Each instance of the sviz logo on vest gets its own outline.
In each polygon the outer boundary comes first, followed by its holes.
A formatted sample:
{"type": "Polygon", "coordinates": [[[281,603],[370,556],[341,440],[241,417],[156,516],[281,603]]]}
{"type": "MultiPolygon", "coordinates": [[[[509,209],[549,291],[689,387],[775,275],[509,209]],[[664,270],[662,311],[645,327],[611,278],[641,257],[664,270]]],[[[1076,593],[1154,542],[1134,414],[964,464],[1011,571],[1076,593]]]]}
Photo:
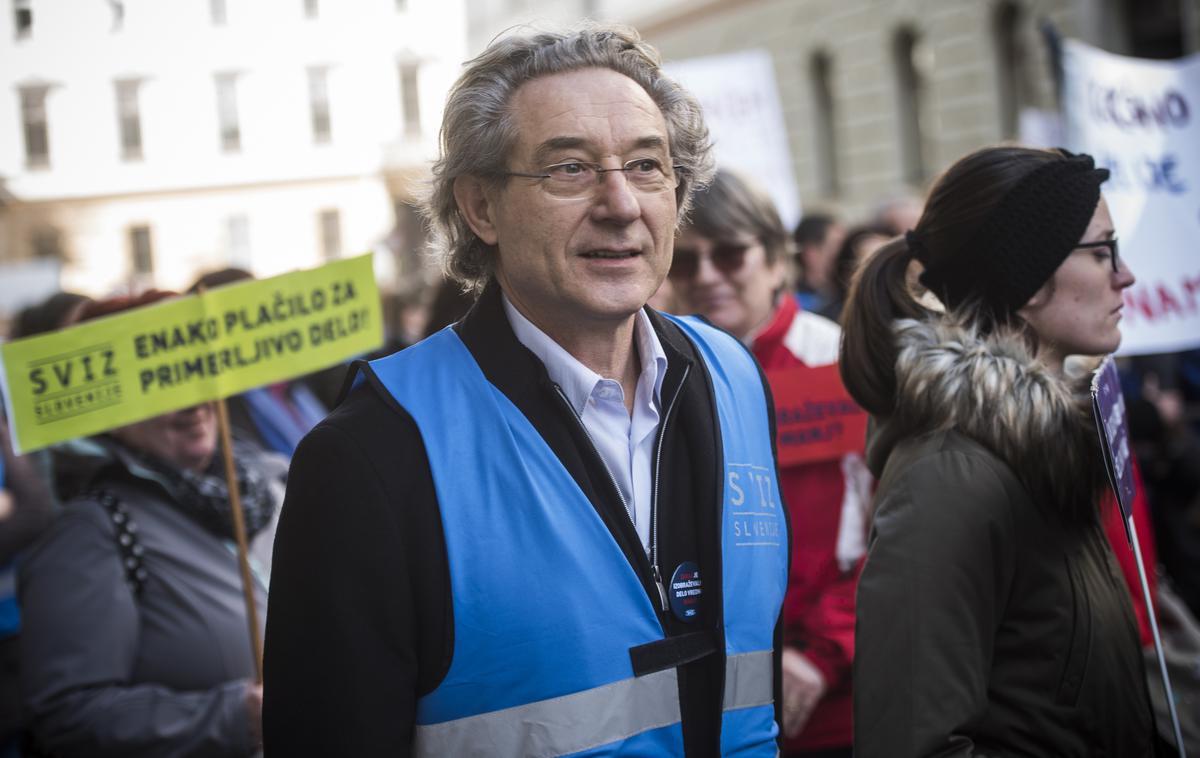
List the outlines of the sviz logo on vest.
{"type": "Polygon", "coordinates": [[[727,530],[737,547],[768,546],[780,546],[780,524],[782,516],[776,496],[777,490],[772,469],[751,464],[732,464],[727,464],[725,496],[726,516],[729,520],[727,530]]]}
{"type": "Polygon", "coordinates": [[[42,424],[80,415],[120,403],[122,399],[121,388],[114,365],[114,354],[111,343],[102,343],[44,359],[31,364],[29,378],[35,400],[36,423],[42,424]]]}

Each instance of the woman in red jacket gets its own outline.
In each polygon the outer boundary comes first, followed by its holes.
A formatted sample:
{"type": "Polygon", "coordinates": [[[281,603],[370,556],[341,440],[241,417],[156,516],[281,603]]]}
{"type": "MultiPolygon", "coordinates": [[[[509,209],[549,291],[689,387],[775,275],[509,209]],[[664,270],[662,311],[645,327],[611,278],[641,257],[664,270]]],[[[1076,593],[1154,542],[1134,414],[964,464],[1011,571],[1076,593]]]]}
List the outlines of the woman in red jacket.
{"type": "MultiPolygon", "coordinates": [[[[783,727],[787,755],[850,756],[852,738],[850,681],[854,634],[854,599],[857,571],[864,548],[863,512],[870,498],[870,477],[861,456],[862,439],[855,445],[817,445],[821,449],[805,453],[808,462],[786,465],[781,454],[781,490],[790,510],[792,538],[791,576],[785,604],[785,649],[783,661],[783,727]]],[[[836,324],[826,318],[802,311],[786,286],[788,236],[771,201],[764,193],[730,172],[720,171],[709,188],[697,196],[687,226],[677,238],[669,279],[681,312],[697,312],[743,341],[755,354],[773,385],[777,415],[820,398],[784,389],[789,385],[808,386],[805,380],[788,382],[788,377],[806,377],[804,370],[826,367],[835,384],[840,332],[836,324]]]]}

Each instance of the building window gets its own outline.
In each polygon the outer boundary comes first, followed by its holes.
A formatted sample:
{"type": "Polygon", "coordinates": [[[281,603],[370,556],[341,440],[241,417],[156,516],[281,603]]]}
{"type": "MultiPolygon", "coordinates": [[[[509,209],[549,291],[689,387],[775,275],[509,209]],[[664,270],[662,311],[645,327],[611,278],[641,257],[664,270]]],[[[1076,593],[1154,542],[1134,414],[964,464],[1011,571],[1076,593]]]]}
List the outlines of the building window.
{"type": "Polygon", "coordinates": [[[832,62],[828,53],[820,51],[812,56],[810,63],[810,83],[813,95],[813,110],[815,118],[815,142],[817,178],[820,192],[827,196],[835,196],[839,190],[839,179],[837,169],[837,153],[835,121],[835,107],[832,86],[832,62]]]}
{"type": "Polygon", "coordinates": [[[1007,139],[1016,138],[1019,128],[1020,109],[1028,97],[1025,74],[1025,54],[1020,35],[1022,17],[1018,3],[1005,1],[998,4],[993,13],[993,34],[996,59],[997,88],[1000,136],[1007,139]]]}
{"type": "Polygon", "coordinates": [[[123,0],[107,0],[112,14],[112,26],[111,30],[114,32],[120,31],[123,27],[125,15],[125,9],[123,0]]]}
{"type": "Polygon", "coordinates": [[[324,67],[313,67],[308,69],[308,86],[310,106],[310,113],[313,139],[316,144],[325,144],[331,142],[331,118],[328,88],[328,70],[324,67]]]}
{"type": "Polygon", "coordinates": [[[49,89],[45,86],[22,87],[19,91],[27,168],[32,169],[46,168],[49,164],[48,126],[46,108],[46,96],[49,89]]]}
{"type": "Polygon", "coordinates": [[[247,214],[236,214],[225,218],[225,244],[227,261],[230,266],[248,269],[252,269],[251,258],[249,224],[247,214]]]}
{"type": "Polygon", "coordinates": [[[236,85],[237,81],[236,74],[228,73],[216,74],[217,104],[217,110],[219,129],[219,134],[221,149],[226,152],[239,152],[241,147],[236,85]]]}
{"type": "Polygon", "coordinates": [[[304,0],[304,14],[306,18],[317,18],[319,10],[318,0],[304,0]]]}
{"type": "Polygon", "coordinates": [[[149,275],[153,274],[153,255],[151,233],[149,225],[137,225],[129,228],[129,247],[133,274],[136,276],[149,275]]]}
{"type": "Polygon", "coordinates": [[[319,236],[322,256],[323,260],[333,260],[341,257],[342,251],[340,212],[336,209],[325,209],[318,212],[319,236]]]}
{"type": "Polygon", "coordinates": [[[926,106],[930,50],[912,28],[902,28],[895,33],[892,45],[893,65],[896,81],[897,123],[904,181],[916,186],[922,185],[927,177],[924,112],[926,106]]]}
{"type": "Polygon", "coordinates": [[[16,39],[22,39],[29,38],[32,34],[33,16],[31,4],[32,0],[13,0],[14,24],[15,35],[16,39]]]}
{"type": "Polygon", "coordinates": [[[140,124],[139,96],[140,80],[119,80],[115,83],[121,152],[122,159],[128,161],[142,159],[142,138],[140,124]]]}
{"type": "Polygon", "coordinates": [[[224,26],[227,22],[227,10],[225,0],[210,0],[209,5],[211,23],[215,26],[224,26]]]}
{"type": "Polygon", "coordinates": [[[414,62],[408,62],[400,64],[400,82],[403,116],[404,133],[409,136],[418,136],[421,132],[418,80],[418,65],[414,62]]]}
{"type": "Polygon", "coordinates": [[[50,226],[39,226],[33,230],[31,237],[31,244],[32,254],[35,259],[63,260],[64,256],[61,241],[61,233],[57,228],[50,226]]]}

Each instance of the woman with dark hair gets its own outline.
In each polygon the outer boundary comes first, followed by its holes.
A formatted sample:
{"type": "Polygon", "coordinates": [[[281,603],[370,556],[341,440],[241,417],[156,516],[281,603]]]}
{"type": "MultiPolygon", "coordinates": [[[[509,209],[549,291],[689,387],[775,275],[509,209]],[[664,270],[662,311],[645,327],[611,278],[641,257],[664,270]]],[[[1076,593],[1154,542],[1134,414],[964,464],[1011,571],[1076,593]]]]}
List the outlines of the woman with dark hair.
{"type": "Polygon", "coordinates": [[[854,683],[857,756],[1154,756],[1154,732],[1133,608],[1102,528],[1101,502],[1106,480],[1088,393],[1090,375],[1071,371],[1067,356],[1107,354],[1119,346],[1122,293],[1135,279],[1119,258],[1111,217],[1099,187],[1109,175],[1087,156],[1012,147],[982,149],[958,161],[935,183],[916,228],[876,252],[858,273],[845,309],[841,369],[847,388],[875,420],[867,461],[879,478],[867,561],[859,584],[854,683]],[[913,274],[943,309],[913,290],[913,274]]]}
{"type": "Polygon", "coordinates": [[[22,309],[15,318],[10,333],[10,339],[18,339],[58,329],[73,321],[78,313],[91,299],[84,295],[66,291],[55,293],[42,302],[22,309]]]}
{"type": "MultiPolygon", "coordinates": [[[[780,486],[788,508],[792,546],[788,589],[784,603],[781,723],[785,756],[850,757],[852,736],[850,675],[853,652],[855,579],[864,549],[863,514],[872,483],[859,450],[830,449],[825,455],[779,468],[780,486]]],[[[786,284],[788,239],[771,198],[759,188],[734,173],[720,169],[709,187],[697,193],[688,222],[677,237],[669,279],[681,309],[701,314],[745,343],[761,364],[774,388],[776,409],[822,399],[808,394],[780,396],[778,376],[804,369],[832,368],[837,359],[840,331],[834,322],[801,309],[786,284]]]]}
{"type": "MultiPolygon", "coordinates": [[[[21,684],[34,749],[55,756],[250,756],[258,750],[263,687],[255,682],[248,621],[230,515],[229,492],[219,464],[216,413],[210,402],[126,425],[89,439],[93,460],[82,494],[72,499],[20,565],[18,587],[22,613],[21,684]]],[[[271,543],[285,462],[240,441],[234,447],[259,609],[265,609],[271,543]]],[[[79,320],[109,315],[168,296],[155,291],[140,298],[117,298],[85,305],[79,320]]]]}

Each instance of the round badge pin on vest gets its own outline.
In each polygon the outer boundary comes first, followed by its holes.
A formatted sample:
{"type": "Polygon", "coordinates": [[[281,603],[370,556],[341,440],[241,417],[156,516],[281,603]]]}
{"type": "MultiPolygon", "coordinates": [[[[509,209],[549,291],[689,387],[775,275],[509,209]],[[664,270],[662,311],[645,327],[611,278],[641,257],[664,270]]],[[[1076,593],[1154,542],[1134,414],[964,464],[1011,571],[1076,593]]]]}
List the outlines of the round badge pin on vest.
{"type": "Polygon", "coordinates": [[[675,570],[670,580],[668,596],[671,609],[674,615],[683,622],[693,622],[698,619],[702,589],[699,569],[696,563],[688,561],[680,564],[675,570]]]}

